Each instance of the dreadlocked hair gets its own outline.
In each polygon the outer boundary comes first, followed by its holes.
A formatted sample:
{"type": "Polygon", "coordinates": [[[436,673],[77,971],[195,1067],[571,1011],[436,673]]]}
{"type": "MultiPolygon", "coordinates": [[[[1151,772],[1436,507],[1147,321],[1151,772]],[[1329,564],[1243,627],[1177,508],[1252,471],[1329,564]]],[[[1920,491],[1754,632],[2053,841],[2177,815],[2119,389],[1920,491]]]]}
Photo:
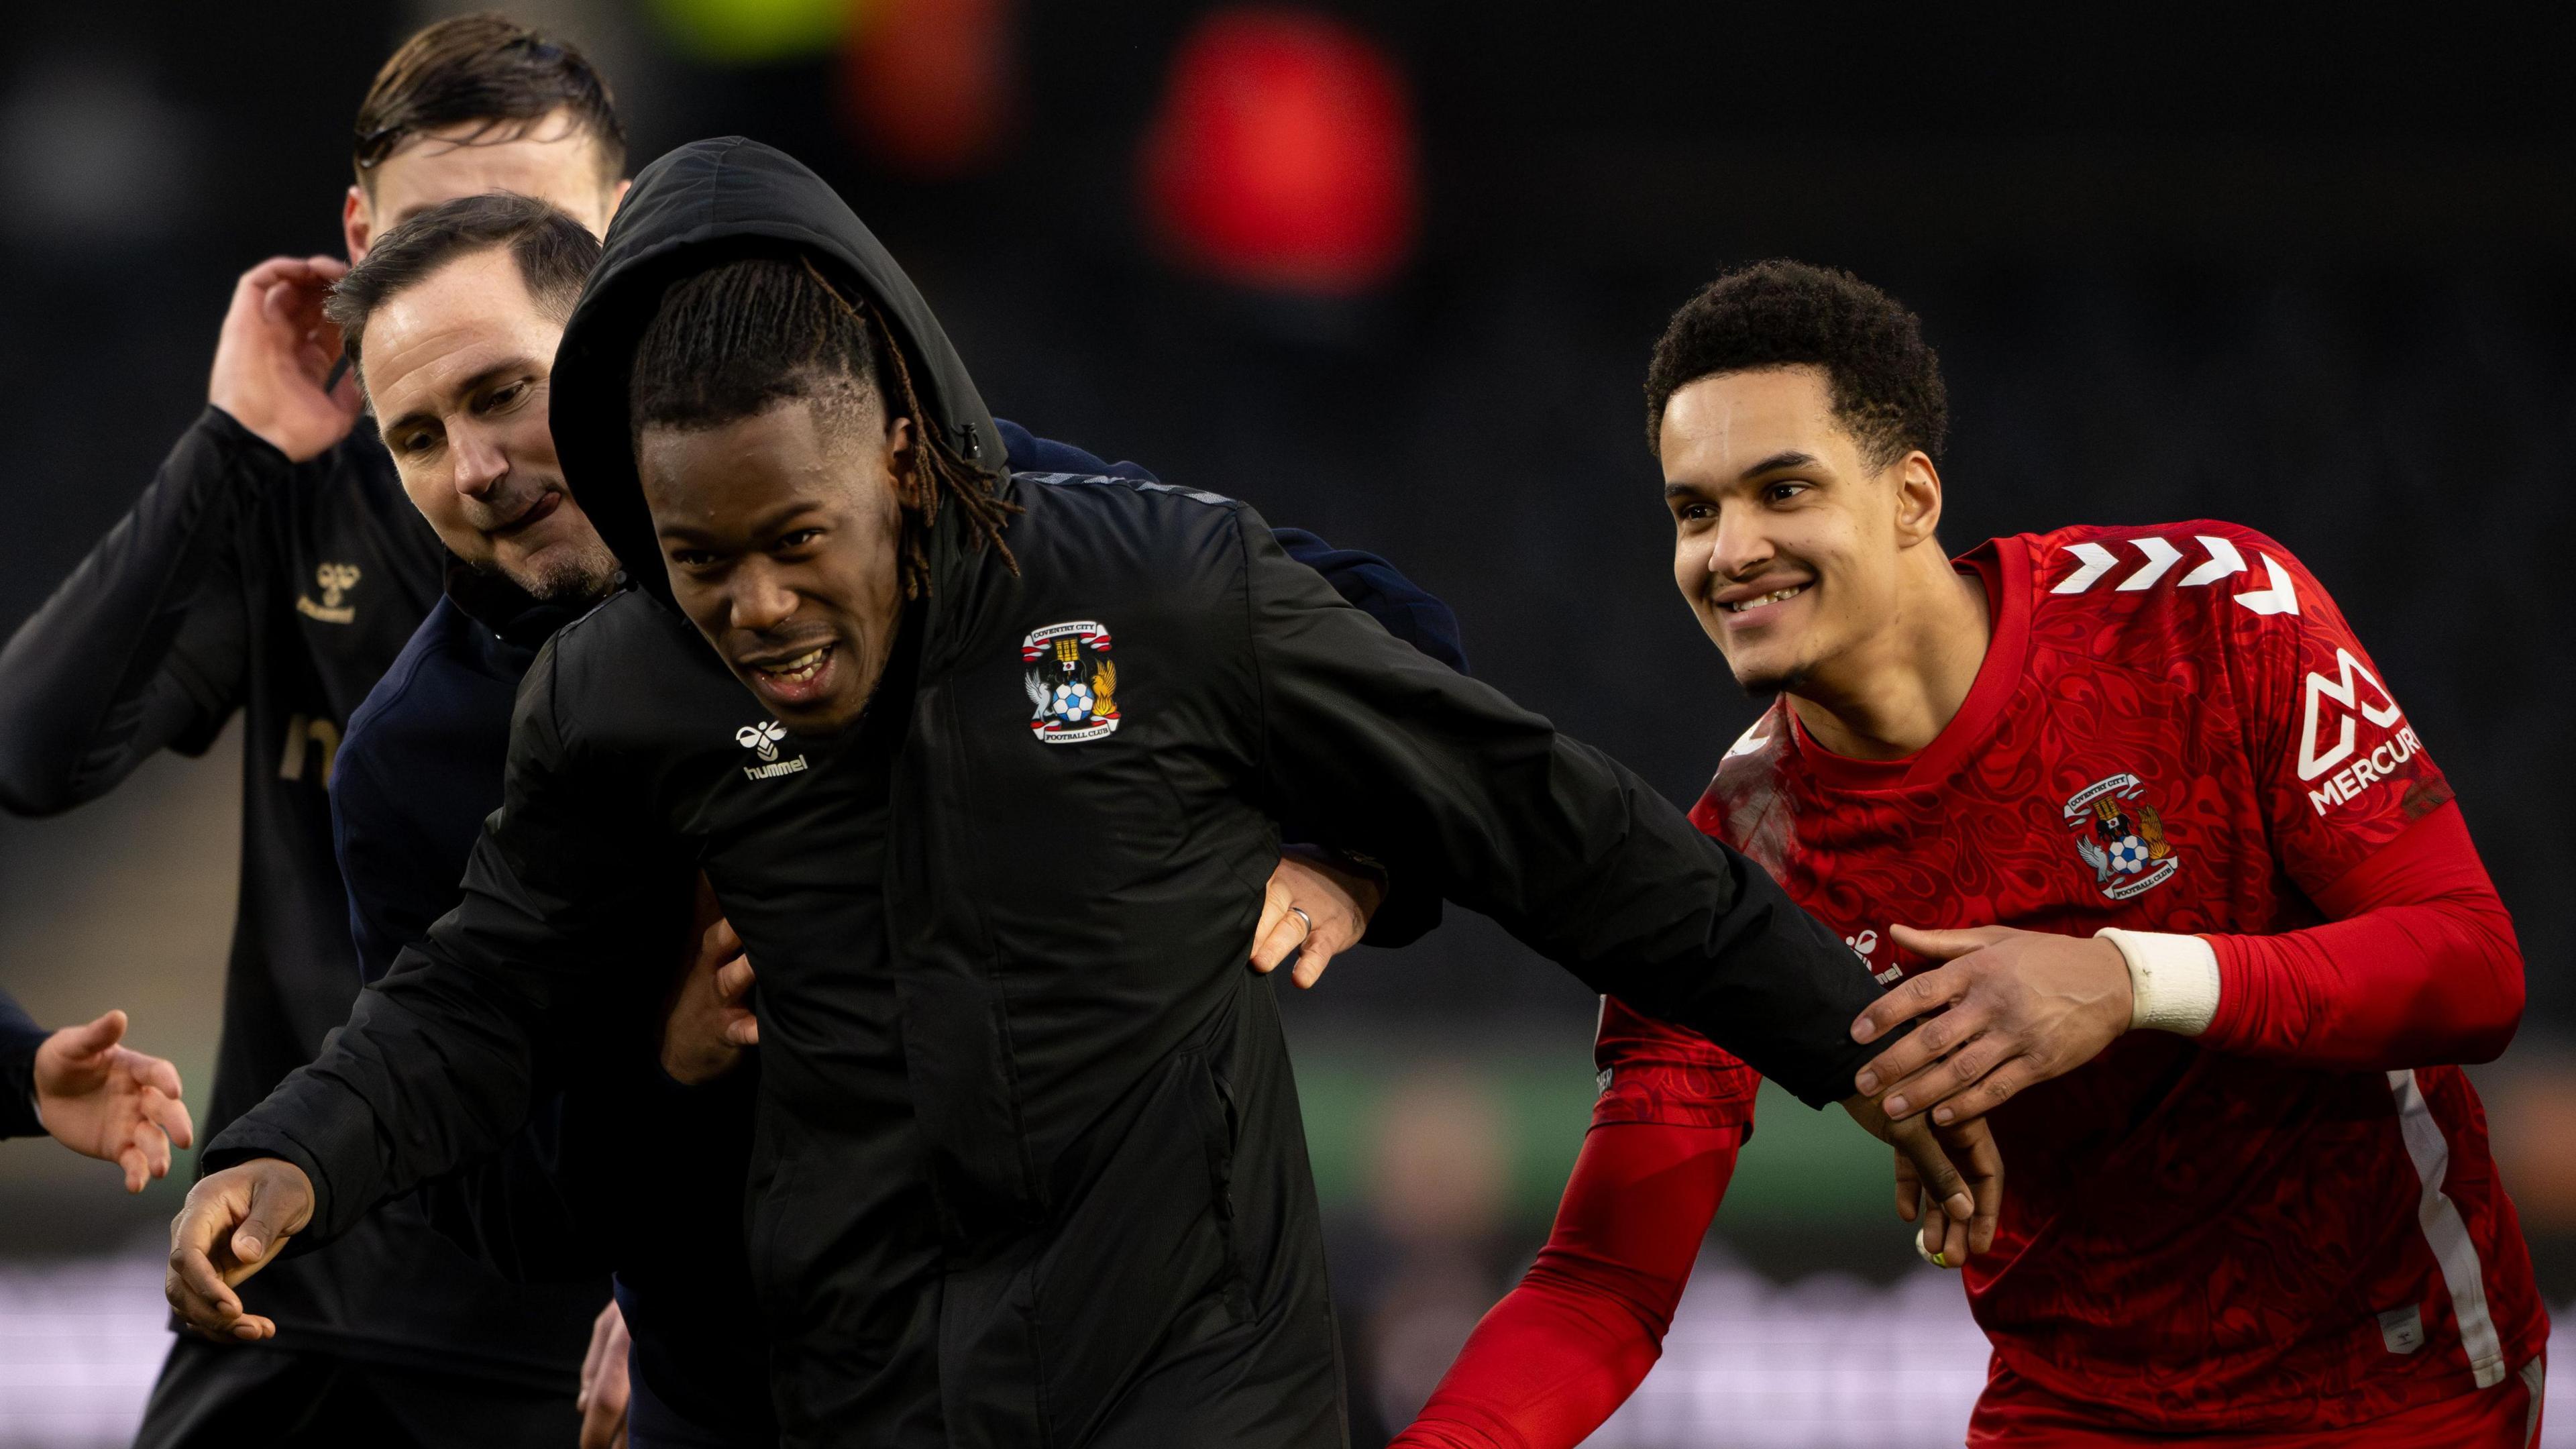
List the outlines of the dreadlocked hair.
{"type": "Polygon", "coordinates": [[[1014,574],[1019,569],[1002,533],[1019,506],[996,495],[997,474],[960,456],[919,398],[907,361],[878,308],[843,293],[807,258],[757,257],[724,263],[679,282],[666,292],[635,353],[630,380],[630,426],[638,438],[648,426],[700,430],[732,423],[792,400],[809,400],[837,420],[855,421],[871,398],[882,402],[887,420],[906,416],[914,422],[913,466],[897,473],[893,486],[902,516],[899,563],[903,597],[914,600],[931,592],[929,540],[943,505],[964,511],[971,547],[992,547],[1014,574]]]}

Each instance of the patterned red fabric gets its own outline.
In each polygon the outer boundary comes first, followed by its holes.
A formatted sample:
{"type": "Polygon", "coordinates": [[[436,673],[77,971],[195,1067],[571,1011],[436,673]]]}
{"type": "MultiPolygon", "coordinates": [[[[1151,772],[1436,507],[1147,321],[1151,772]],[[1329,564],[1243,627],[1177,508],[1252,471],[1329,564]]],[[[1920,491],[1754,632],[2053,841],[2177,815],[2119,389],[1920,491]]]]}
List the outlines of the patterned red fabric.
{"type": "MultiPolygon", "coordinates": [[[[2037,1404],[2107,1429],[2180,1433],[2329,1430],[2497,1385],[2540,1352],[2547,1328],[2512,1205],[2497,1178],[2476,1093],[2452,1062],[2500,1046],[2520,1005],[2519,978],[2462,985],[2467,1010],[2414,1012],[2455,1028],[2400,1042],[2332,997],[2340,961],[2244,944],[2316,926],[2369,892],[2361,866],[2427,816],[2457,823],[2449,789],[2322,586],[2273,540],[2228,524],[2197,522],[2158,528],[2083,528],[1997,540],[1969,556],[1994,601],[1994,636],[1973,691],[1941,738],[1911,760],[1872,764],[1829,755],[1804,736],[1783,701],[1730,749],[1694,819],[1760,861],[1885,979],[1930,965],[1897,952],[1887,927],[2005,925],[2086,936],[2102,926],[2211,935],[2222,956],[2222,1012],[2208,1045],[2156,1032],[2125,1036],[2095,1061],[2006,1105],[1992,1119],[2012,1175],[1998,1244],[1965,1272],[1972,1308],[2021,1391],[1981,1402],[1976,1433],[1996,1434],[2037,1404]]],[[[1600,1053],[1608,1121],[1749,1121],[1751,1077],[1710,1043],[1625,1011],[1606,1004],[1600,1053]]]]}
{"type": "MultiPolygon", "coordinates": [[[[2268,1431],[2226,1435],[2223,1449],[2355,1449],[2357,1438],[2366,1441],[2367,1449],[2536,1449],[2544,1420],[2545,1374],[2543,1358],[2535,1358],[2501,1384],[2419,1406],[2371,1421],[2359,1435],[2348,1428],[2268,1431]]],[[[2145,1449],[2176,1444],[2174,1438],[2099,1427],[2083,1410],[2067,1406],[1997,1366],[1986,1391],[1987,1405],[2011,1404],[2011,1411],[1985,1413],[1967,1440],[1967,1449],[2145,1449]]]]}

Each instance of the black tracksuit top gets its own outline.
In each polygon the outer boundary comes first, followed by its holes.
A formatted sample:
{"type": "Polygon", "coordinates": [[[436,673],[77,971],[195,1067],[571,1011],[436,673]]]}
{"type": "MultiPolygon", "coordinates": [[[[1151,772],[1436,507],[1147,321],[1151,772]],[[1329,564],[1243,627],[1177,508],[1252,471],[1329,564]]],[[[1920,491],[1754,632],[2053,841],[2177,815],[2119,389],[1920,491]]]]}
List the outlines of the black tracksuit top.
{"type": "MultiPolygon", "coordinates": [[[[502,806],[472,856],[463,903],[362,998],[332,1049],[227,1132],[208,1159],[284,1156],[314,1179],[316,1235],[336,1234],[379,1198],[494,1150],[525,1116],[546,1061],[661,983],[673,908],[690,869],[704,868],[761,974],[762,1092],[747,1229],[783,1432],[794,1445],[1339,1445],[1346,1435],[1314,1194],[1272,985],[1243,961],[1286,817],[1502,924],[1596,988],[1706,1033],[1812,1103],[1842,1097],[1866,1056],[1845,1028],[1877,990],[1843,944],[1621,766],[1394,638],[1285,553],[1251,508],[1216,495],[1132,480],[1020,474],[1006,483],[1017,572],[967,543],[953,509],[932,534],[932,593],[905,627],[911,670],[845,738],[771,737],[759,706],[662,595],[629,591],[553,637],[519,695],[502,806]],[[1059,625],[1115,665],[1116,728],[1041,729],[1032,709],[1059,625]]],[[[650,288],[714,249],[795,242],[855,279],[887,313],[940,426],[971,456],[994,435],[961,365],[893,262],[821,182],[779,153],[739,139],[685,146],[638,177],[558,357],[552,404],[558,448],[585,511],[648,586],[661,578],[626,439],[622,345],[650,314],[650,288]]]]}
{"type": "MultiPolygon", "coordinates": [[[[438,598],[445,551],[403,493],[382,442],[367,424],[320,456],[299,464],[212,406],[181,437],[139,501],[0,650],[0,806],[26,816],[59,813],[109,792],[159,749],[201,755],[238,713],[244,724],[240,883],[214,1084],[195,1111],[206,1141],[317,1053],[345,1018],[359,986],[325,789],[347,721],[438,598]]],[[[407,1203],[375,1216],[335,1249],[278,1263],[245,1291],[281,1330],[270,1345],[572,1392],[592,1317],[607,1297],[604,1277],[577,1290],[514,1288],[432,1232],[407,1203]]]]}

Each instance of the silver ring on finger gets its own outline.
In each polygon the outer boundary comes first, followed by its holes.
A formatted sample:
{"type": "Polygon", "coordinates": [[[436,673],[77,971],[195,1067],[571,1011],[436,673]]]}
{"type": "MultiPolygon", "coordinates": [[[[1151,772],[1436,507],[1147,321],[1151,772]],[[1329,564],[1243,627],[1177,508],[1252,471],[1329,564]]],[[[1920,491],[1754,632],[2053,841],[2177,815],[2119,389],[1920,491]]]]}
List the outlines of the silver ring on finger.
{"type": "Polygon", "coordinates": [[[1287,909],[1304,924],[1304,934],[1301,938],[1301,945],[1303,940],[1311,937],[1313,930],[1313,924],[1310,916],[1304,909],[1292,906],[1287,909]]]}

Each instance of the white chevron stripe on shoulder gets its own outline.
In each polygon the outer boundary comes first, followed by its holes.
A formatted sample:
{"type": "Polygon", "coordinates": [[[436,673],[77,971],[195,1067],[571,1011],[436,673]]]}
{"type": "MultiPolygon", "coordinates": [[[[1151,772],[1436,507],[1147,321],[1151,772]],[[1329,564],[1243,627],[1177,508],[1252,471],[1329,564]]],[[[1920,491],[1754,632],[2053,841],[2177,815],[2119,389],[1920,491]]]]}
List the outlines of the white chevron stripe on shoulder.
{"type": "Polygon", "coordinates": [[[2182,556],[2181,551],[2161,536],[2142,536],[2128,541],[2147,559],[2146,565],[2117,585],[2117,591],[2134,592],[2150,588],[2179,562],[2182,556]]]}
{"type": "MultiPolygon", "coordinates": [[[[2078,560],[2078,567],[2049,591],[2057,595],[2083,594],[2121,568],[2121,558],[2111,545],[2123,543],[2136,550],[2143,562],[2116,583],[2115,592],[2144,592],[2163,582],[2187,557],[2183,549],[2164,535],[2145,535],[2123,539],[2063,544],[2062,551],[2078,560]]],[[[2246,558],[2235,542],[2221,535],[2194,535],[2207,557],[2178,578],[2175,587],[2201,587],[2250,571],[2246,558]]],[[[2268,574],[2271,587],[2235,594],[2237,601],[2258,614],[2296,614],[2299,610],[2295,586],[2279,562],[2257,552],[2268,574]]]]}
{"type": "Polygon", "coordinates": [[[2197,540],[2209,554],[2208,560],[2194,569],[2179,582],[2181,587],[2205,586],[2225,577],[2246,571],[2247,566],[2241,554],[2231,540],[2221,536],[2199,535],[2197,540]]]}
{"type": "Polygon", "coordinates": [[[2292,580],[2279,561],[2258,551],[2257,556],[2265,564],[2270,583],[2268,589],[2235,594],[2235,601],[2258,615],[2299,614],[2299,600],[2292,580]]]}
{"type": "Polygon", "coordinates": [[[2118,560],[2108,549],[2097,543],[2080,542],[2066,545],[2064,551],[2073,554],[2082,561],[2082,566],[2050,591],[2057,594],[2076,594],[2086,591],[2115,566],[2118,560]]]}

